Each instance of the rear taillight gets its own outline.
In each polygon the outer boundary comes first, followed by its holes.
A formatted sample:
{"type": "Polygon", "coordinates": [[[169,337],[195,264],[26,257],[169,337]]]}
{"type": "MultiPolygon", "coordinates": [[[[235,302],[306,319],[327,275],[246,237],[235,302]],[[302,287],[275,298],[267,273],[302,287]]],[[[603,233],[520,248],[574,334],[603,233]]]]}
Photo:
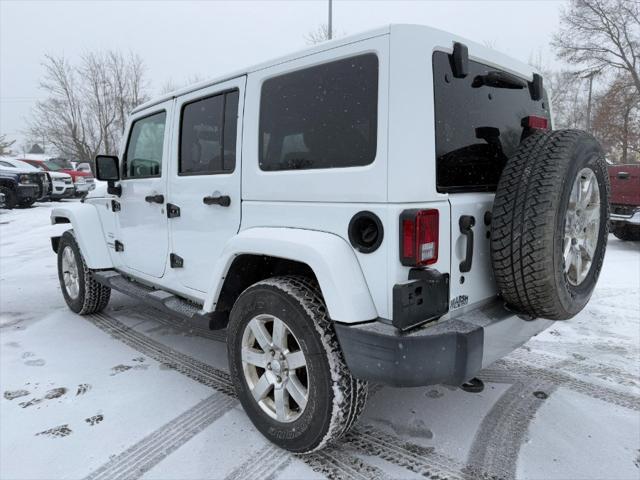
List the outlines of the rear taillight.
{"type": "Polygon", "coordinates": [[[549,126],[549,122],[547,118],[539,116],[528,116],[522,119],[522,126],[528,128],[542,130],[548,130],[549,126]]]}
{"type": "Polygon", "coordinates": [[[406,266],[423,266],[432,264],[437,262],[438,256],[439,220],[439,213],[437,209],[419,210],[415,209],[403,211],[400,217],[400,259],[402,264],[406,266]]]}

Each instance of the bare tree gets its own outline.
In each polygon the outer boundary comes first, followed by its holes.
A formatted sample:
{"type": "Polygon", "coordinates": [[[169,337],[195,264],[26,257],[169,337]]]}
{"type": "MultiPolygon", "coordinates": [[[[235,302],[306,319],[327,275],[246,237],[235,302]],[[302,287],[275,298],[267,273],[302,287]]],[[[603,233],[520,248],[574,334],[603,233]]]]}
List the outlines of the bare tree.
{"type": "Polygon", "coordinates": [[[124,130],[128,113],[136,105],[146,100],[143,62],[136,54],[126,56],[118,51],[84,53],[77,66],[72,65],[63,57],[45,56],[45,73],[40,86],[47,94],[47,98],[36,103],[28,134],[36,138],[45,138],[62,155],[72,159],[91,162],[97,153],[116,154],[124,130]]]}
{"type": "Polygon", "coordinates": [[[10,155],[11,153],[11,148],[12,146],[15,142],[15,140],[7,140],[5,134],[0,134],[0,156],[10,155]]]}
{"type": "Polygon", "coordinates": [[[538,51],[536,55],[530,55],[529,64],[538,70],[544,78],[544,86],[547,93],[555,128],[585,128],[586,123],[587,97],[584,79],[572,72],[564,70],[558,71],[553,71],[544,60],[542,52],[538,51]]]}
{"type": "Polygon", "coordinates": [[[315,30],[311,31],[304,37],[307,44],[312,45],[321,43],[330,39],[329,36],[329,30],[327,24],[322,24],[315,30]]]}
{"type": "Polygon", "coordinates": [[[620,75],[613,82],[602,94],[596,97],[593,124],[594,133],[599,139],[608,155],[609,159],[617,163],[627,163],[640,162],[640,95],[637,95],[633,82],[628,75],[620,75]]]}
{"type": "Polygon", "coordinates": [[[171,78],[166,81],[161,87],[159,92],[161,95],[170,93],[180,89],[184,87],[202,82],[204,78],[197,74],[189,76],[184,82],[177,83],[171,78]]]}
{"type": "Polygon", "coordinates": [[[638,95],[640,94],[640,2],[636,0],[572,0],[568,9],[564,10],[561,16],[561,29],[554,37],[553,45],[558,49],[558,57],[578,67],[581,73],[604,72],[612,71],[623,72],[630,76],[638,95]]]}

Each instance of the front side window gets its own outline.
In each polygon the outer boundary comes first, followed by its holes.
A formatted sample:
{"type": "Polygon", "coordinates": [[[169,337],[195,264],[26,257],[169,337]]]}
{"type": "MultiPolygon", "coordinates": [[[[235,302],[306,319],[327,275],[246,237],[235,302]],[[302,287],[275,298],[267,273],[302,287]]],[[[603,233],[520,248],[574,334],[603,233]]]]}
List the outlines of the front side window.
{"type": "Polygon", "coordinates": [[[267,171],[348,167],[369,165],[375,160],[377,141],[378,72],[378,57],[374,54],[364,54],[289,73],[266,80],[262,86],[260,112],[259,164],[261,169],[267,171]]]}
{"type": "Polygon", "coordinates": [[[180,137],[179,170],[180,175],[222,173],[234,171],[235,166],[237,119],[239,91],[234,91],[198,100],[187,104],[183,107],[182,114],[180,137]]]}
{"type": "Polygon", "coordinates": [[[123,162],[123,172],[125,178],[159,177],[161,174],[166,116],[166,112],[163,111],[135,121],[132,127],[123,162]]]}

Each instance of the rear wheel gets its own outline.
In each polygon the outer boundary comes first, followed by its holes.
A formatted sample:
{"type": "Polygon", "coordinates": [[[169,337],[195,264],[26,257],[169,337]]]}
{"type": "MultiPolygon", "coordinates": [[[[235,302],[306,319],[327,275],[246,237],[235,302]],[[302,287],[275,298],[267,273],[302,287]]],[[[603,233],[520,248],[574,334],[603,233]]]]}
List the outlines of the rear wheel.
{"type": "Polygon", "coordinates": [[[58,272],[61,289],[65,300],[71,310],[82,315],[96,313],[104,309],[107,305],[110,298],[111,289],[99,283],[93,278],[92,271],[87,267],[73,234],[68,230],[62,235],[58,247],[58,272]]]}
{"type": "Polygon", "coordinates": [[[595,287],[602,265],[606,248],[609,210],[607,169],[603,152],[597,141],[585,132],[573,130],[559,130],[534,134],[523,141],[504,169],[497,190],[493,209],[491,235],[491,255],[497,285],[508,306],[522,314],[556,320],[567,319],[579,313],[588,301],[595,287]]]}
{"type": "Polygon", "coordinates": [[[640,226],[634,225],[616,225],[613,229],[613,234],[619,239],[625,241],[640,241],[640,226]]]}
{"type": "Polygon", "coordinates": [[[273,443],[290,451],[303,453],[318,449],[347,432],[363,410],[367,393],[367,383],[353,378],[345,364],[331,321],[328,317],[318,287],[302,277],[275,277],[258,283],[245,290],[236,302],[231,313],[228,330],[230,368],[237,394],[247,414],[260,432],[273,443]]]}

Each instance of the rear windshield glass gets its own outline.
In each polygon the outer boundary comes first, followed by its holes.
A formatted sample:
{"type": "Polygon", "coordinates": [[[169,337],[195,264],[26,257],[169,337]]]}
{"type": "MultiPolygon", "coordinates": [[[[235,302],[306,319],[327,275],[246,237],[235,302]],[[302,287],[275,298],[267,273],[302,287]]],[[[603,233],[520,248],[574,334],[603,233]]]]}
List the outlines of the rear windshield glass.
{"type": "Polygon", "coordinates": [[[330,168],[369,165],[376,156],[377,128],[378,62],[376,54],[365,54],[304,69],[269,79],[262,85],[260,112],[260,169],[269,171],[280,170],[330,168]]]}
{"type": "Polygon", "coordinates": [[[498,88],[482,84],[481,77],[496,70],[479,62],[469,61],[469,74],[464,78],[457,78],[453,75],[449,54],[436,51],[433,56],[437,170],[437,187],[439,192],[485,191],[495,191],[500,175],[508,157],[512,155],[519,144],[523,135],[522,119],[531,115],[549,117],[546,96],[540,101],[532,101],[529,88],[498,88]]]}

